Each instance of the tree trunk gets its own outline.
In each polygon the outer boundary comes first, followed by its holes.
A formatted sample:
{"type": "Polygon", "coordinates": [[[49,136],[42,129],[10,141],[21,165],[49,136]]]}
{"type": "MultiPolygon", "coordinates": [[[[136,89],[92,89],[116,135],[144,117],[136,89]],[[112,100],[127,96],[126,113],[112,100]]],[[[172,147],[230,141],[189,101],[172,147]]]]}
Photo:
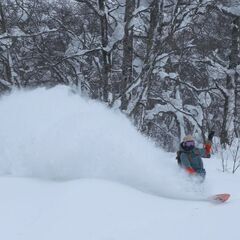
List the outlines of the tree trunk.
{"type": "MultiPolygon", "coordinates": [[[[141,81],[140,86],[140,90],[141,92],[139,96],[140,96],[138,102],[136,106],[140,103],[146,106],[146,102],[148,98],[149,93],[149,89],[151,85],[152,79],[152,73],[153,67],[155,63],[155,57],[157,53],[158,49],[156,49],[156,41],[157,35],[156,37],[157,32],[156,31],[158,26],[159,20],[159,13],[160,15],[159,8],[159,0],[154,0],[151,5],[150,10],[150,25],[149,27],[147,39],[146,54],[144,58],[144,64],[141,75],[142,80],[141,81]]],[[[135,109],[131,112],[134,113],[135,109]]],[[[143,111],[145,111],[145,108],[143,108],[143,111]]],[[[143,115],[145,116],[145,112],[143,115]]]]}
{"type": "Polygon", "coordinates": [[[0,33],[2,34],[6,32],[6,26],[5,17],[4,16],[2,3],[0,1],[0,19],[1,17],[0,22],[0,33]]]}
{"type": "Polygon", "coordinates": [[[237,83],[239,79],[239,75],[237,72],[238,61],[239,57],[238,58],[240,44],[239,43],[239,17],[236,17],[233,21],[232,36],[232,40],[231,51],[229,57],[229,70],[226,81],[226,90],[225,99],[224,112],[222,129],[221,136],[221,143],[224,147],[226,144],[231,145],[232,140],[234,136],[234,131],[235,127],[234,126],[236,114],[236,83],[237,83]]]}
{"type": "MultiPolygon", "coordinates": [[[[2,47],[4,48],[3,53],[2,53],[4,57],[1,63],[3,67],[3,80],[4,80],[12,84],[13,83],[12,76],[13,69],[12,68],[12,58],[11,58],[9,46],[4,45],[6,46],[2,47]]],[[[4,15],[4,11],[2,3],[0,1],[0,34],[3,34],[7,32],[6,20],[4,15]]]]}
{"type": "Polygon", "coordinates": [[[108,95],[109,89],[108,84],[109,86],[109,81],[111,69],[111,60],[110,53],[106,51],[108,50],[106,48],[108,44],[108,24],[106,12],[106,5],[105,7],[106,1],[104,0],[100,0],[98,1],[99,5],[99,8],[101,12],[100,20],[101,30],[101,38],[102,46],[103,66],[103,74],[102,72],[103,77],[103,81],[102,85],[103,85],[102,97],[104,102],[108,102],[108,95]]]}
{"type": "Polygon", "coordinates": [[[126,1],[125,12],[125,20],[124,18],[125,24],[125,29],[123,41],[123,52],[122,71],[121,92],[122,95],[121,100],[121,110],[126,110],[128,102],[128,101],[127,97],[125,93],[127,87],[133,80],[133,30],[134,26],[129,26],[130,23],[132,18],[133,13],[135,9],[135,0],[130,0],[132,1],[126,1]]]}
{"type": "MultiPolygon", "coordinates": [[[[240,53],[240,17],[237,17],[234,22],[235,24],[233,29],[235,29],[234,32],[234,37],[232,43],[232,51],[234,54],[234,55],[231,59],[231,61],[230,66],[235,69],[238,67],[239,69],[240,61],[240,57],[239,59],[240,53]]],[[[236,81],[235,88],[235,131],[236,137],[240,137],[240,130],[238,124],[239,126],[240,116],[239,112],[240,108],[240,77],[236,70],[235,75],[235,83],[236,81]]]]}

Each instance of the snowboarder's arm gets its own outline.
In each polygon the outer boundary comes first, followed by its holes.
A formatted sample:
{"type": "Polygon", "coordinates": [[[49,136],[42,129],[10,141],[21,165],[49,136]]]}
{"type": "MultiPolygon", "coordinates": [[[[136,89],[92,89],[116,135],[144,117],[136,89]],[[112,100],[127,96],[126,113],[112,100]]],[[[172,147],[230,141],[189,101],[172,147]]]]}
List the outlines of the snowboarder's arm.
{"type": "Polygon", "coordinates": [[[204,148],[198,150],[200,150],[200,153],[201,157],[206,158],[210,158],[211,156],[212,141],[215,133],[216,132],[212,131],[209,134],[207,139],[208,139],[206,143],[204,144],[204,148]]]}
{"type": "Polygon", "coordinates": [[[212,145],[210,141],[206,142],[208,143],[205,143],[203,148],[199,149],[199,150],[201,157],[205,158],[209,158],[211,157],[211,153],[212,145]]]}

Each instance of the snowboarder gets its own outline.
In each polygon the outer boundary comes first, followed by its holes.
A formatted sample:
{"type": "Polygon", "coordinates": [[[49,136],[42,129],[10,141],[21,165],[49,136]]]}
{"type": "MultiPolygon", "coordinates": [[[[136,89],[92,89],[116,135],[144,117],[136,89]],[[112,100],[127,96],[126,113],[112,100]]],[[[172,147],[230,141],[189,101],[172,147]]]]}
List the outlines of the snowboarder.
{"type": "Polygon", "coordinates": [[[203,163],[202,158],[210,158],[211,154],[211,152],[212,140],[214,135],[214,131],[212,131],[208,136],[208,141],[205,143],[203,148],[199,148],[195,147],[195,143],[194,138],[190,135],[185,136],[183,140],[180,145],[180,149],[178,152],[178,162],[181,167],[186,170],[188,174],[200,177],[201,181],[204,181],[206,173],[203,163]]]}

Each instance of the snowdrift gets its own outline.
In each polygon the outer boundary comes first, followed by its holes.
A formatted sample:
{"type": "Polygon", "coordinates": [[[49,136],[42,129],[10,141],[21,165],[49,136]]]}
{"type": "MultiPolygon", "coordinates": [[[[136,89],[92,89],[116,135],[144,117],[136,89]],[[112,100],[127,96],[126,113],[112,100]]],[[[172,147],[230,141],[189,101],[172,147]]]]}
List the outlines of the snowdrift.
{"type": "Polygon", "coordinates": [[[169,155],[160,149],[155,147],[151,141],[137,132],[128,119],[119,112],[111,110],[96,101],[90,100],[73,93],[69,88],[62,86],[49,89],[42,88],[29,91],[16,91],[11,94],[0,99],[0,175],[6,175],[58,180],[70,180],[80,178],[100,178],[119,182],[157,195],[181,198],[198,199],[204,195],[208,195],[206,188],[196,188],[178,168],[173,155],[173,160],[169,162],[169,155]]]}

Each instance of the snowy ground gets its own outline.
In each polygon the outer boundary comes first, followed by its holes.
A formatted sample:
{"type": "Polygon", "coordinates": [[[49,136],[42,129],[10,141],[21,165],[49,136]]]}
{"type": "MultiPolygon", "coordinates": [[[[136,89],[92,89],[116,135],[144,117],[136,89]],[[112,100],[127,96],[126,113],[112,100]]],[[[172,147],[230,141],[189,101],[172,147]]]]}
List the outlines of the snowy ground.
{"type": "Polygon", "coordinates": [[[18,92],[0,99],[0,210],[0,239],[9,240],[59,240],[63,239],[106,240],[150,240],[161,239],[180,240],[197,239],[211,240],[240,239],[238,228],[239,224],[240,194],[239,190],[240,174],[223,173],[219,170],[221,165],[217,157],[210,159],[205,159],[207,174],[206,182],[200,188],[198,184],[190,182],[187,176],[178,169],[173,155],[156,148],[154,144],[137,133],[132,125],[120,113],[111,111],[99,104],[73,95],[64,86],[49,90],[40,89],[29,92],[18,92]],[[207,196],[224,192],[232,193],[231,199],[226,204],[214,204],[206,200],[207,196]]]}

